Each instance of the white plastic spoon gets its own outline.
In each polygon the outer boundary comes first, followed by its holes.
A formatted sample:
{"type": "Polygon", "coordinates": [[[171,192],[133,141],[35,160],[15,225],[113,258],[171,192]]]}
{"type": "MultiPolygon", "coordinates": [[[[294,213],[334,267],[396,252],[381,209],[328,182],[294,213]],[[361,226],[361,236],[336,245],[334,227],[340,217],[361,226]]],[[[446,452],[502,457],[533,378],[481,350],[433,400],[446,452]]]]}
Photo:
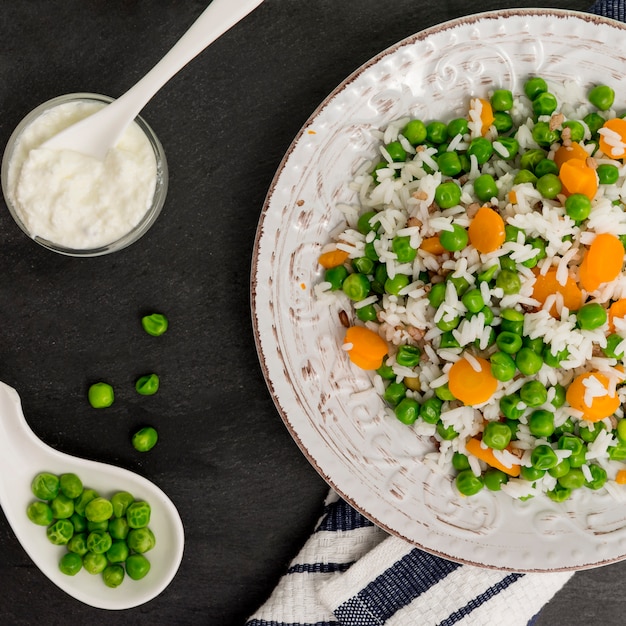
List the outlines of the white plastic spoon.
{"type": "Polygon", "coordinates": [[[114,146],[123,132],[160,88],[190,61],[218,38],[261,4],[263,0],[213,0],[211,3],[173,47],[145,76],[122,96],[93,115],[86,118],[64,130],[44,143],[44,147],[59,150],[71,150],[103,160],[110,148],[114,146]]]}
{"type": "Polygon", "coordinates": [[[0,504],[18,539],[32,560],[50,580],[71,596],[91,606],[106,609],[127,609],[151,600],[166,588],[178,570],[182,558],[184,545],[184,530],[178,511],[162,490],[146,479],[132,472],[115,466],[74,457],[51,448],[38,439],[28,426],[23,414],[19,395],[12,387],[0,382],[0,504]],[[153,530],[157,545],[145,555],[151,563],[151,569],[143,579],[136,581],[127,577],[118,588],[110,588],[105,585],[100,575],[93,575],[83,570],[73,577],[60,572],[58,563],[67,548],[53,545],[47,538],[45,527],[36,525],[27,518],[26,511],[29,503],[35,500],[30,488],[33,477],[43,471],[60,474],[73,472],[79,476],[86,487],[93,488],[105,497],[117,491],[125,490],[150,504],[152,511],[149,527],[153,530]]]}

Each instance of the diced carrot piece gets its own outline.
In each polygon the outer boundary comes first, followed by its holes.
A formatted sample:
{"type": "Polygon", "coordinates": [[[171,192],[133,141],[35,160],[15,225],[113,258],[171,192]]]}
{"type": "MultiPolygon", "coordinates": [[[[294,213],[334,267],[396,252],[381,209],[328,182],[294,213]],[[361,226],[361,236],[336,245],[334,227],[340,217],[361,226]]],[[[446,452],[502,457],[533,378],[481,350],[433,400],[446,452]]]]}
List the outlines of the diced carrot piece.
{"type": "Polygon", "coordinates": [[[378,369],[382,364],[383,359],[388,352],[388,345],[382,337],[368,328],[361,326],[353,326],[347,329],[344,341],[345,344],[349,344],[352,346],[347,351],[350,359],[354,364],[363,369],[368,370],[378,369]]]}
{"type": "Polygon", "coordinates": [[[480,253],[488,253],[496,250],[505,242],[505,224],[503,219],[498,212],[486,206],[482,206],[478,211],[468,227],[468,234],[470,242],[480,253]]]}
{"type": "Polygon", "coordinates": [[[326,252],[320,255],[318,259],[319,264],[328,269],[341,265],[349,258],[349,253],[343,250],[338,249],[334,249],[326,252]]]}
{"type": "Polygon", "coordinates": [[[608,313],[608,318],[609,332],[615,332],[614,318],[626,318],[626,299],[622,298],[612,303],[609,308],[608,313]]]}
{"type": "Polygon", "coordinates": [[[602,151],[607,157],[617,159],[623,159],[626,155],[626,120],[622,118],[613,118],[606,121],[599,132],[599,146],[602,151]],[[617,145],[612,145],[610,138],[608,141],[606,135],[602,132],[605,128],[609,134],[617,139],[617,145]]]}
{"type": "Polygon", "coordinates": [[[621,469],[617,471],[615,479],[615,482],[619,484],[626,484],[626,469],[621,469]]]}
{"type": "Polygon", "coordinates": [[[516,190],[510,190],[508,196],[509,202],[512,204],[517,204],[517,195],[515,191],[516,190]]]}
{"type": "Polygon", "coordinates": [[[444,253],[445,249],[442,245],[439,236],[434,236],[426,238],[422,241],[420,245],[420,249],[428,253],[435,255],[440,255],[444,253]]]}
{"type": "MultiPolygon", "coordinates": [[[[583,305],[583,295],[575,280],[571,277],[568,277],[565,285],[562,285],[556,280],[557,272],[556,268],[552,268],[544,275],[535,270],[536,281],[533,287],[533,298],[544,304],[546,300],[551,294],[560,293],[563,298],[563,304],[571,311],[577,311],[583,305]]],[[[557,317],[560,313],[554,305],[550,310],[551,315],[557,317]]]]}
{"type": "Polygon", "coordinates": [[[569,386],[566,393],[566,401],[573,407],[583,413],[583,419],[594,422],[599,421],[614,414],[617,409],[620,405],[620,400],[616,393],[597,396],[593,396],[589,404],[585,401],[585,397],[587,388],[585,384],[586,380],[592,377],[597,381],[608,391],[609,387],[609,379],[601,372],[593,371],[581,374],[576,377],[569,386]]]}
{"type": "Polygon", "coordinates": [[[625,254],[624,247],[617,236],[607,233],[600,233],[593,241],[586,253],[579,269],[580,282],[584,289],[590,292],[596,290],[600,284],[611,281],[618,277],[623,267],[625,254]]]}
{"type": "Polygon", "coordinates": [[[577,193],[586,195],[590,200],[594,198],[597,192],[599,183],[597,174],[595,170],[587,165],[586,161],[578,158],[572,158],[563,163],[560,169],[559,176],[562,186],[563,193],[568,196],[577,193]]]}
{"type": "Polygon", "coordinates": [[[483,448],[479,439],[475,438],[470,438],[465,445],[467,452],[488,464],[490,466],[500,470],[513,477],[519,476],[520,472],[520,465],[516,464],[508,467],[501,463],[495,456],[491,448],[483,448]]]}
{"type": "Polygon", "coordinates": [[[567,161],[573,158],[585,161],[589,155],[581,145],[576,142],[572,142],[570,145],[562,146],[556,150],[554,157],[555,162],[559,168],[567,161]]]}
{"type": "Polygon", "coordinates": [[[466,405],[473,405],[480,404],[490,399],[497,389],[498,382],[491,372],[490,362],[480,357],[474,357],[481,367],[477,372],[472,365],[466,358],[462,358],[454,363],[449,372],[449,390],[455,397],[466,405]]]}

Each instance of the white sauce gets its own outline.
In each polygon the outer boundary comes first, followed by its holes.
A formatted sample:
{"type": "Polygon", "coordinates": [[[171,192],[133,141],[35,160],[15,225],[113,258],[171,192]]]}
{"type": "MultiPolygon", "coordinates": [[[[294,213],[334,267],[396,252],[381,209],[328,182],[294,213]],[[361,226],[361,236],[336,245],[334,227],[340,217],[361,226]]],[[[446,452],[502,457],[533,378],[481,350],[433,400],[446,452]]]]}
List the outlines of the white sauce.
{"type": "Polygon", "coordinates": [[[136,123],[131,124],[103,162],[70,150],[54,150],[39,148],[45,141],[70,125],[92,114],[104,105],[96,102],[74,101],[61,104],[45,112],[26,127],[17,139],[8,168],[8,196],[21,220],[32,237],[40,237],[60,246],[75,249],[93,249],[112,243],[131,231],[140,221],[152,204],[157,178],[157,165],[153,149],[146,135],[136,123]]]}

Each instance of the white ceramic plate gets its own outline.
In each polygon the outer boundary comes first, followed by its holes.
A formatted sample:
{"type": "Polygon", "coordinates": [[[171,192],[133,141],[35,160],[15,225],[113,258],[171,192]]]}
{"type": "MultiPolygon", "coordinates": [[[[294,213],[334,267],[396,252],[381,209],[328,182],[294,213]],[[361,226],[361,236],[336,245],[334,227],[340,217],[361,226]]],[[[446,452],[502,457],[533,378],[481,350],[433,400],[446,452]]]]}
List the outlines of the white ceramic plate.
{"type": "Polygon", "coordinates": [[[481,14],[449,22],[417,34],[384,51],[345,80],[318,108],[293,142],[274,179],[260,219],[254,253],[251,283],[254,330],[262,368],[277,408],[300,448],[328,483],[350,503],[378,525],[424,549],[450,559],[482,566],[521,571],[540,571],[588,568],[626,558],[626,507],[607,494],[580,489],[568,502],[557,504],[544,497],[522,502],[485,490],[472,498],[459,497],[448,479],[432,472],[420,460],[431,446],[403,424],[384,415],[383,406],[367,375],[350,364],[341,348],[344,330],[338,320],[338,309],[316,301],[312,287],[322,279],[317,257],[343,219],[336,204],[357,202],[347,185],[364,159],[374,158],[377,143],[371,131],[408,114],[426,120],[464,114],[469,95],[484,95],[488,89],[501,86],[520,93],[525,77],[535,74],[556,82],[574,79],[586,85],[604,82],[616,88],[616,101],[626,103],[626,26],[588,14],[534,9],[481,14]]]}

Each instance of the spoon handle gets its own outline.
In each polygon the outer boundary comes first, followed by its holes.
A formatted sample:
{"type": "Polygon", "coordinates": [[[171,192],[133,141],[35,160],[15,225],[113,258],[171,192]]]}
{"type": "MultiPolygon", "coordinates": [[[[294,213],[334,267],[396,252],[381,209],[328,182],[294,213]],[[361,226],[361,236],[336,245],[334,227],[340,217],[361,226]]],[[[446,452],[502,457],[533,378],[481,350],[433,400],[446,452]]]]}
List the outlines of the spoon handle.
{"type": "Polygon", "coordinates": [[[96,113],[62,131],[44,143],[44,147],[52,149],[73,149],[83,153],[87,148],[90,155],[103,160],[109,148],[115,145],[123,132],[160,88],[202,51],[261,4],[264,0],[213,0],[187,31],[160,61],[140,80],[119,98],[96,113]],[[89,127],[89,145],[86,145],[84,127],[89,127]],[[92,123],[97,116],[98,124],[92,123]]]}

